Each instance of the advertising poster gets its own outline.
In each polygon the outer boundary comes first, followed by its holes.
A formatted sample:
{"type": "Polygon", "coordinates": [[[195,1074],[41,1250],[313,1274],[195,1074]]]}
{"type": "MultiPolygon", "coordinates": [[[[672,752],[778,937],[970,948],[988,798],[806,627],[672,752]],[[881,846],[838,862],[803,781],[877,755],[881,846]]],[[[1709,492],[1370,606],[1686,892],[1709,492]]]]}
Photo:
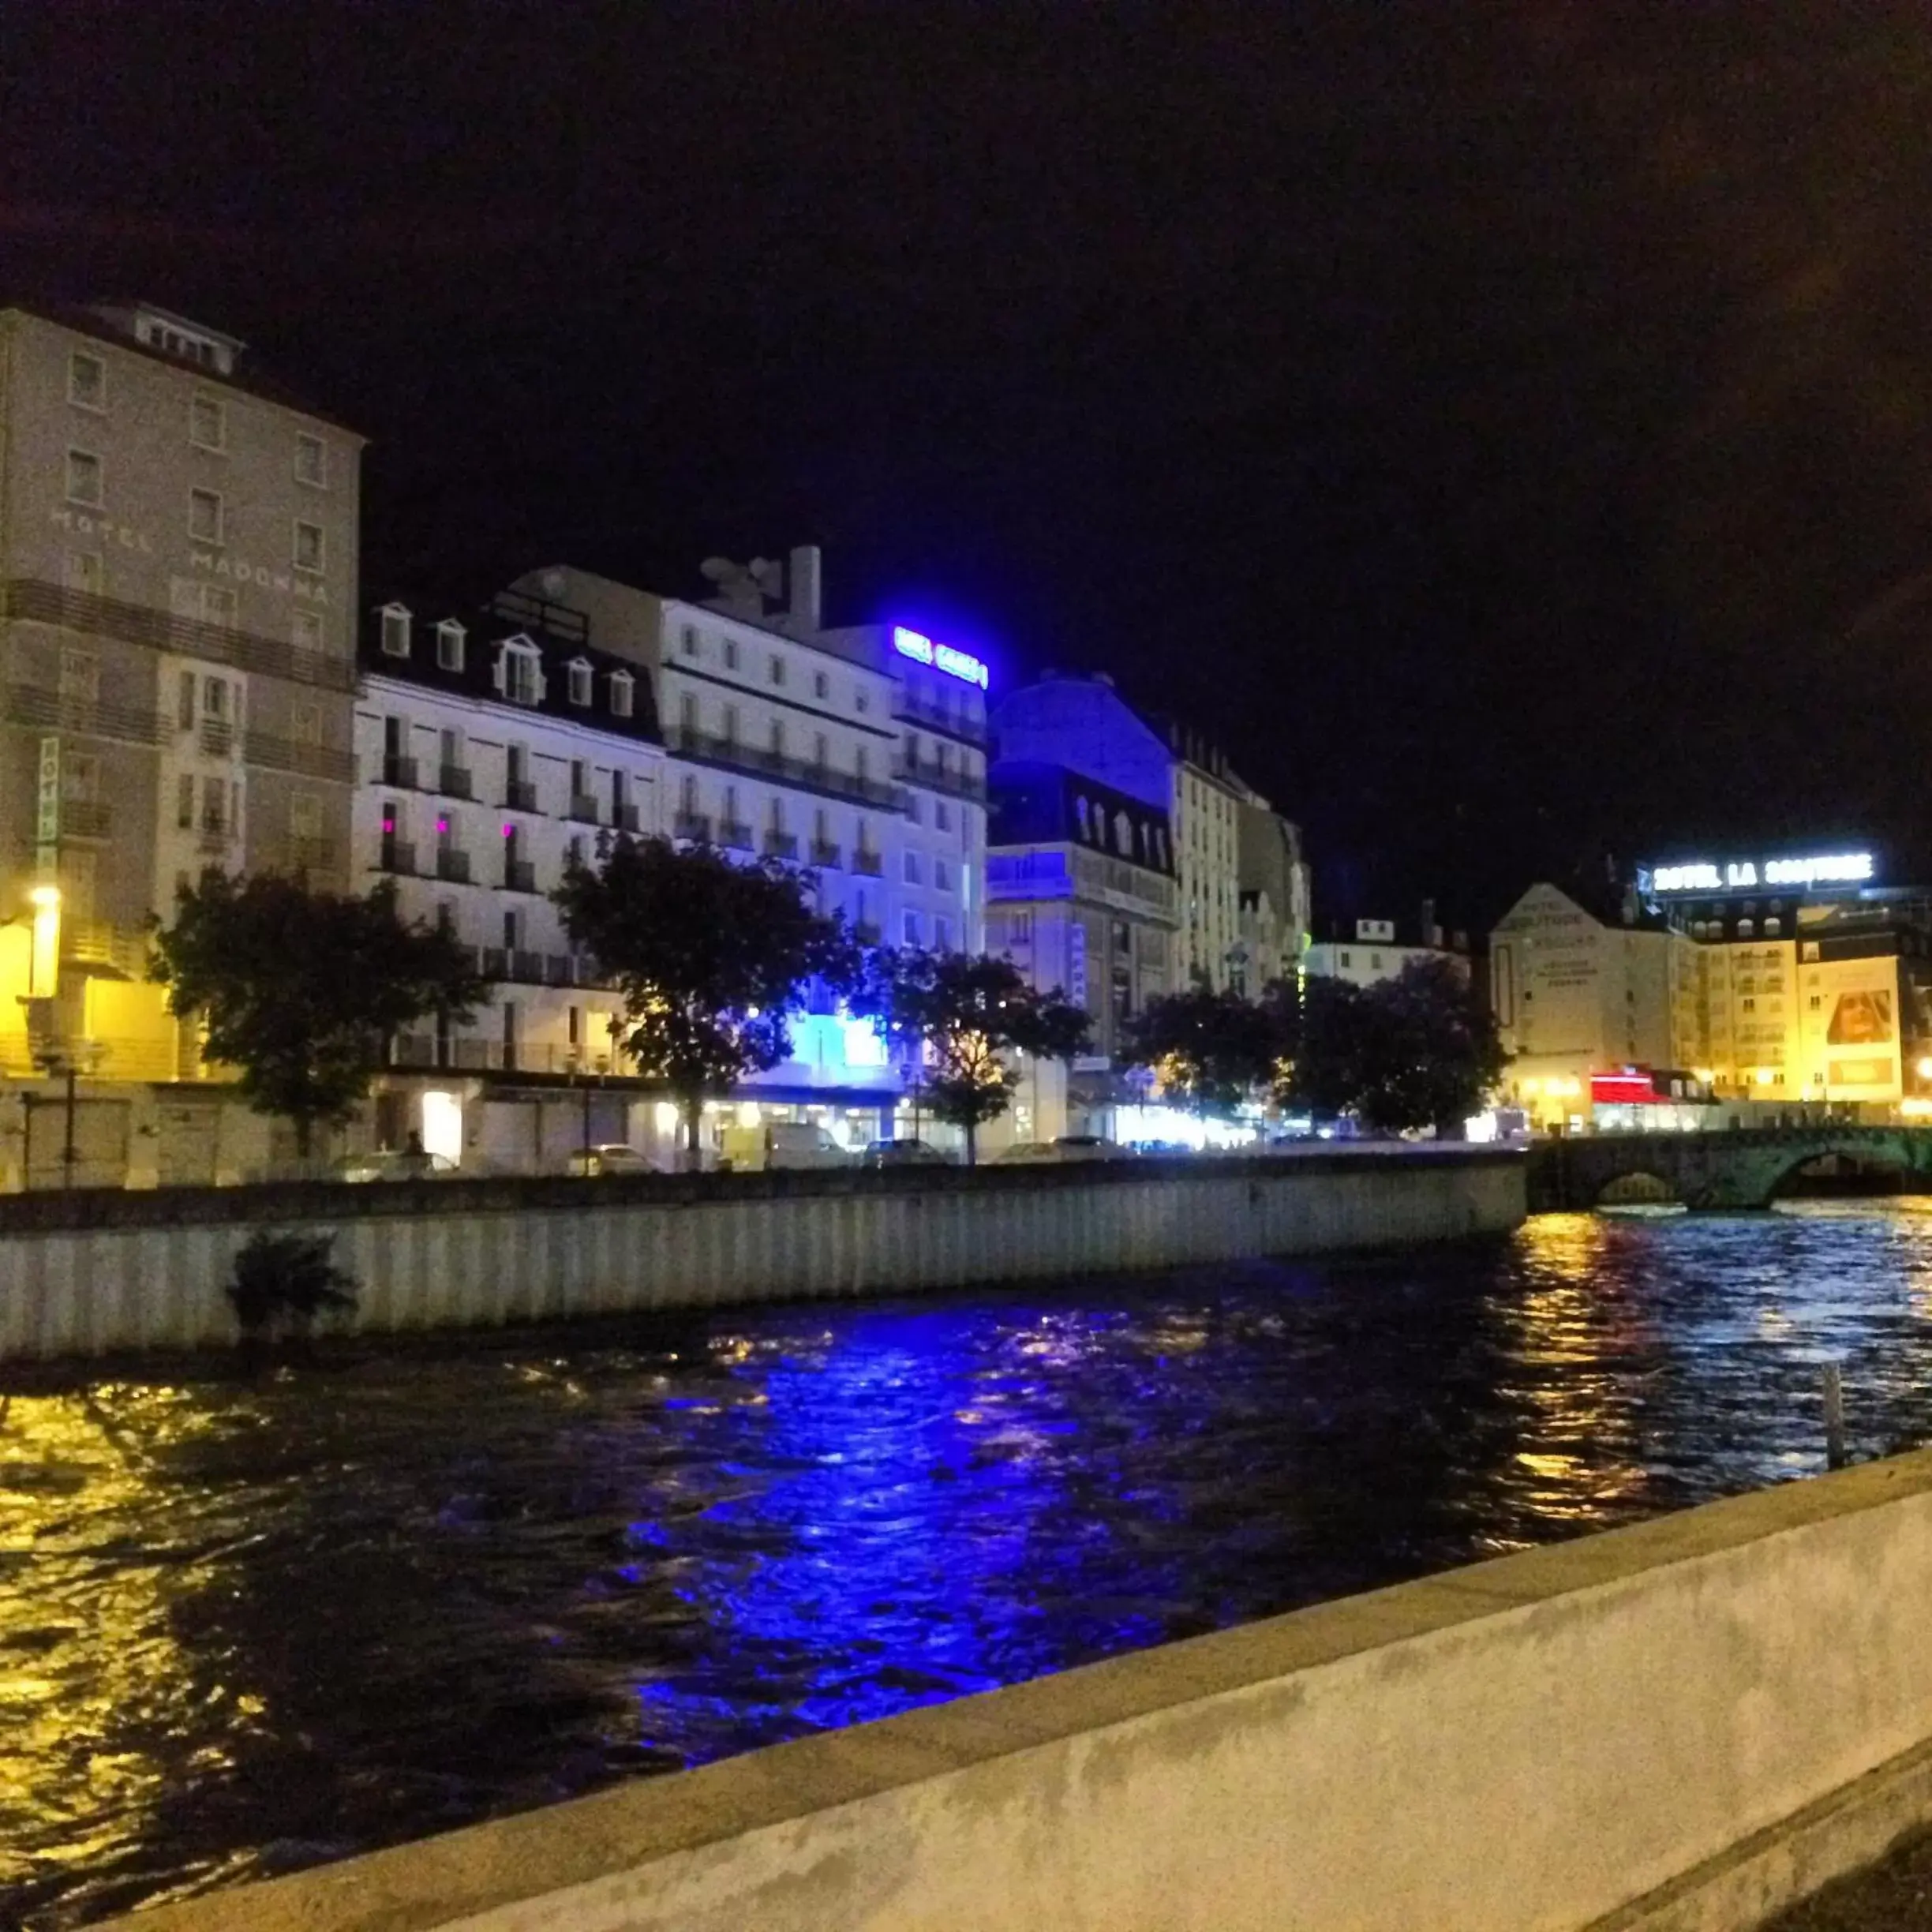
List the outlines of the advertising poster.
{"type": "Polygon", "coordinates": [[[1806,969],[1803,978],[1810,1017],[1814,1027],[1823,1022],[1810,1045],[1814,1072],[1822,1071],[1829,1096],[1851,1099],[1895,1098],[1900,1090],[1900,1018],[1896,959],[1889,957],[1829,962],[1806,969]],[[1818,999],[1818,1007],[1809,1007],[1811,996],[1818,999]]]}

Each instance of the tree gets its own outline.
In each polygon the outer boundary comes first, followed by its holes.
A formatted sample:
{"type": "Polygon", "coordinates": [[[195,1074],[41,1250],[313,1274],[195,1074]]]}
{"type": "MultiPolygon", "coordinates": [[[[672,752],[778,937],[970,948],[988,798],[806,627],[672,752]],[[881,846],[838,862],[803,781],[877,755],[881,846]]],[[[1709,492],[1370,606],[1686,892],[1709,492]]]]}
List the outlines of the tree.
{"type": "Polygon", "coordinates": [[[1360,989],[1328,979],[1309,981],[1302,1040],[1290,1083],[1292,1095],[1302,1104],[1332,1113],[1353,1110],[1366,1124],[1384,1133],[1431,1127],[1442,1135],[1455,1132],[1481,1104],[1507,1064],[1493,1017],[1479,1009],[1455,968],[1443,960],[1414,960],[1394,979],[1360,989]]]}
{"type": "Polygon", "coordinates": [[[1126,1063],[1153,1069],[1169,1100],[1200,1115],[1230,1116],[1258,1088],[1269,1085],[1288,1046],[1279,1006],[1249,1001],[1234,994],[1197,987],[1156,998],[1128,1023],[1123,1057],[1126,1063]]]}
{"type": "Polygon", "coordinates": [[[206,1025],[206,1056],[239,1069],[238,1088],[253,1107],[292,1121],[301,1156],[308,1158],[316,1125],[339,1125],[350,1116],[383,1059],[388,1039],[419,1016],[433,1013],[462,1024],[488,990],[474,969],[473,954],[445,930],[401,918],[394,881],[383,881],[365,897],[313,890],[301,881],[266,873],[238,879],[212,868],[178,890],[173,924],[153,923],[154,978],[167,985],[170,1009],[182,1017],[200,1015],[206,1025]]]}
{"type": "Polygon", "coordinates": [[[574,867],[554,897],[571,938],[618,981],[629,1027],[623,1042],[643,1075],[669,1089],[682,1113],[687,1148],[696,1153],[704,1098],[728,1094],[747,1075],[775,1065],[790,1053],[789,1020],[804,1008],[808,983],[815,978],[842,989],[856,974],[856,954],[841,917],[819,915],[810,904],[811,877],[772,859],[741,865],[709,846],[678,850],[666,839],[619,837],[601,852],[596,867],[574,867]]]}
{"type": "Polygon", "coordinates": [[[964,1130],[968,1164],[975,1163],[977,1129],[1006,1111],[1019,1076],[1012,1059],[1017,1053],[1069,1061],[1088,1046],[1090,1023],[1084,1010],[1067,1001],[1058,989],[1044,995],[1029,986],[1009,960],[981,956],[912,949],[882,949],[871,956],[852,999],[853,1010],[874,1020],[914,1073],[920,1099],[938,1118],[964,1130]]]}

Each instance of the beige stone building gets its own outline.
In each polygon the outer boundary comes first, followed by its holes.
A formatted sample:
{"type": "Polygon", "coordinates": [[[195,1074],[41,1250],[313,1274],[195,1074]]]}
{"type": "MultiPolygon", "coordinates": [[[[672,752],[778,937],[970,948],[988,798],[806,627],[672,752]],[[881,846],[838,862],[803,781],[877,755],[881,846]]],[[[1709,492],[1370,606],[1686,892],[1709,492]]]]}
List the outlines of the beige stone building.
{"type": "Polygon", "coordinates": [[[203,867],[301,868],[320,884],[347,883],[361,438],[256,377],[242,343],[219,331],[140,305],[67,312],[17,306],[0,310],[0,1073],[20,1078],[50,1045],[73,1050],[103,1080],[167,1080],[195,1069],[153,989],[140,983],[141,923],[203,867]]]}

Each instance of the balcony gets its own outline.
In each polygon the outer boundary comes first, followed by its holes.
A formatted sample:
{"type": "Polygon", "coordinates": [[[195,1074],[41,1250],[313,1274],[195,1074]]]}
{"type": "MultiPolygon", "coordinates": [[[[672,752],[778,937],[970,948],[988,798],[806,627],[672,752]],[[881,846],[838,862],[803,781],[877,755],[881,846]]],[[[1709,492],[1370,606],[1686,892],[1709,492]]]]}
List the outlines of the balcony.
{"type": "Polygon", "coordinates": [[[880,944],[882,937],[880,927],[877,924],[860,920],[854,924],[854,935],[857,942],[862,945],[875,946],[880,944]]]}
{"type": "Polygon", "coordinates": [[[984,778],[977,773],[960,769],[930,760],[913,760],[901,755],[894,761],[894,773],[898,778],[925,789],[942,792],[972,803],[984,803],[987,794],[984,778]]]}
{"type": "Polygon", "coordinates": [[[748,824],[727,821],[722,823],[720,829],[720,843],[725,847],[748,852],[753,850],[754,842],[751,828],[748,824]]]}
{"type": "Polygon", "coordinates": [[[641,829],[638,808],[635,804],[626,803],[613,807],[612,823],[617,830],[635,834],[641,829]]]}
{"type": "Polygon", "coordinates": [[[60,803],[58,823],[61,835],[88,838],[107,838],[112,835],[113,811],[109,804],[92,800],[65,798],[60,803]]]}
{"type": "Polygon", "coordinates": [[[768,830],[762,839],[762,852],[765,856],[787,860],[796,859],[799,849],[799,840],[796,835],[768,830]]]}
{"type": "Polygon", "coordinates": [[[571,955],[545,955],[544,983],[550,986],[567,987],[577,983],[576,968],[577,963],[571,955]]]}
{"type": "Polygon", "coordinates": [[[412,843],[387,837],[381,841],[377,868],[384,872],[402,876],[414,876],[417,871],[415,849],[412,843]]]}
{"type": "Polygon", "coordinates": [[[238,841],[238,833],[234,827],[205,822],[197,831],[196,843],[197,852],[206,858],[219,858],[228,853],[238,841]]]}
{"type": "Polygon", "coordinates": [[[243,735],[245,762],[256,766],[291,772],[341,783],[354,783],[356,775],[354,760],[350,753],[317,744],[283,738],[250,728],[243,735]]]}
{"type": "Polygon", "coordinates": [[[383,784],[398,788],[415,789],[418,784],[418,766],[415,758],[385,754],[383,762],[383,784]]]}
{"type": "Polygon", "coordinates": [[[61,949],[63,958],[82,965],[108,967],[131,978],[144,978],[149,955],[148,934],[144,927],[119,925],[105,921],[67,919],[62,923],[61,949]]]}
{"type": "Polygon", "coordinates": [[[665,731],[667,750],[706,764],[750,773],[841,798],[897,810],[901,795],[896,786],[768,750],[751,747],[736,739],[718,737],[675,724],[665,731]]]}
{"type": "Polygon", "coordinates": [[[601,822],[599,803],[594,796],[574,792],[570,799],[566,816],[571,820],[595,826],[601,822]]]}
{"type": "Polygon", "coordinates": [[[707,814],[680,812],[676,815],[674,821],[674,835],[677,839],[701,843],[710,843],[713,822],[707,814]]]}
{"type": "Polygon", "coordinates": [[[526,893],[534,893],[537,890],[534,863],[526,861],[509,860],[505,863],[503,889],[526,893]]]}
{"type": "Polygon", "coordinates": [[[861,847],[855,850],[852,859],[852,868],[856,872],[877,878],[882,876],[882,856],[879,852],[861,847]]]}
{"type": "Polygon", "coordinates": [[[537,811],[537,788],[533,781],[512,780],[507,783],[505,803],[507,809],[532,813],[537,811]]]}
{"type": "Polygon", "coordinates": [[[984,719],[968,715],[957,706],[943,705],[907,686],[900,686],[893,713],[900,721],[923,724],[963,742],[978,746],[985,744],[987,732],[984,719]]]}
{"type": "Polygon", "coordinates": [[[474,799],[473,774],[468,768],[450,763],[440,763],[438,768],[438,791],[446,796],[466,799],[474,799]]]}
{"type": "Polygon", "coordinates": [[[814,839],[811,847],[811,863],[816,867],[836,869],[841,867],[842,862],[842,848],[837,843],[814,839]]]}
{"type": "Polygon", "coordinates": [[[226,720],[204,718],[200,724],[199,732],[199,747],[202,754],[211,758],[226,759],[235,754],[236,734],[233,724],[226,720]]]}
{"type": "Polygon", "coordinates": [[[528,984],[541,985],[545,983],[545,954],[519,949],[512,950],[509,957],[509,977],[511,980],[528,984]]]}
{"type": "Polygon", "coordinates": [[[291,837],[285,841],[274,856],[275,868],[292,874],[334,873],[339,867],[337,841],[326,837],[291,837]]]}
{"type": "Polygon", "coordinates": [[[467,852],[451,848],[439,848],[436,853],[436,876],[440,880],[466,884],[471,882],[470,856],[467,852]]]}
{"type": "Polygon", "coordinates": [[[479,970],[485,979],[498,981],[507,979],[510,972],[510,954],[507,949],[487,947],[481,949],[479,970]]]}

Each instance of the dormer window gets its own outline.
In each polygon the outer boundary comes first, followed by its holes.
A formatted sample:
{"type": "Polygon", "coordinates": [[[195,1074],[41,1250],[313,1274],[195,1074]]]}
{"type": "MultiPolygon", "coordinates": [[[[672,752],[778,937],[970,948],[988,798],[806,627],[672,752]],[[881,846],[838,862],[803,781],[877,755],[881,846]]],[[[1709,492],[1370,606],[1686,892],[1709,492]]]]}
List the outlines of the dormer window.
{"type": "Polygon", "coordinates": [[[466,630],[462,624],[452,620],[444,620],[436,626],[436,660],[439,668],[447,672],[462,672],[465,664],[466,630]]]}
{"type": "Polygon", "coordinates": [[[408,608],[399,604],[386,605],[380,612],[380,650],[385,656],[406,659],[410,655],[412,618],[408,608]]]}
{"type": "Polygon", "coordinates": [[[509,702],[532,707],[541,702],[546,687],[538,650],[528,637],[520,635],[500,646],[494,669],[494,685],[509,702]]]}
{"type": "Polygon", "coordinates": [[[611,673],[609,685],[610,710],[614,717],[629,719],[633,715],[635,680],[629,672],[620,670],[611,673]]]}
{"type": "Polygon", "coordinates": [[[586,659],[579,657],[571,661],[567,668],[567,685],[569,702],[574,706],[586,707],[593,702],[593,668],[586,659]]]}

